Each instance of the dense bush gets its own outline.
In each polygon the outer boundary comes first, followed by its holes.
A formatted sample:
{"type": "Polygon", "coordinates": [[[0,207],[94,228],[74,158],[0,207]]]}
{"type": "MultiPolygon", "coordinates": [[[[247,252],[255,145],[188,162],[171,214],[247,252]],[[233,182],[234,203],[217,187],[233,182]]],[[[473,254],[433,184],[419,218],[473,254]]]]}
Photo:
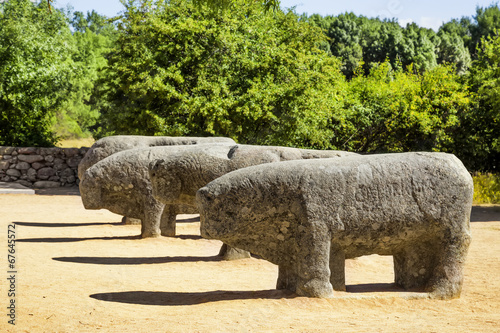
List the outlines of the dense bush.
{"type": "Polygon", "coordinates": [[[11,0],[0,5],[0,145],[36,146],[45,145],[52,145],[56,139],[51,129],[50,117],[64,102],[68,93],[72,88],[71,84],[75,69],[71,56],[74,51],[74,45],[68,42],[71,38],[71,33],[66,19],[62,13],[55,11],[49,13],[46,2],[35,7],[30,0],[11,0]]]}
{"type": "Polygon", "coordinates": [[[474,187],[474,203],[479,204],[500,204],[500,174],[484,173],[477,173],[473,175],[474,187]]]}
{"type": "Polygon", "coordinates": [[[459,83],[459,78],[452,66],[438,66],[422,74],[414,73],[411,66],[406,70],[399,69],[393,70],[388,61],[375,68],[367,75],[359,72],[347,85],[343,108],[333,113],[331,122],[333,130],[332,144],[335,148],[360,152],[372,152],[435,151],[451,151],[454,133],[459,125],[457,116],[469,107],[470,100],[468,90],[459,83]]]}
{"type": "Polygon", "coordinates": [[[294,13],[263,11],[260,4],[240,4],[239,8],[231,8],[215,17],[204,9],[183,0],[155,1],[156,10],[152,10],[150,4],[144,3],[138,7],[131,2],[119,27],[121,33],[117,43],[117,50],[110,55],[106,78],[102,82],[102,96],[110,104],[101,111],[101,134],[117,134],[130,133],[154,135],[215,135],[231,137],[242,143],[327,147],[330,136],[327,126],[328,115],[339,102],[339,86],[344,82],[337,59],[316,48],[325,38],[319,29],[300,21],[294,13]]]}

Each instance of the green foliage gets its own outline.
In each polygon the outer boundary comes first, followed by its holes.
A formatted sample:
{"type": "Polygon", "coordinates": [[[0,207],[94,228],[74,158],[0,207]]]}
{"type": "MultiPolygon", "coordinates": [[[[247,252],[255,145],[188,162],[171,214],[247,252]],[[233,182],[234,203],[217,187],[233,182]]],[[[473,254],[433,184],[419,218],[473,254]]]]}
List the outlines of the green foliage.
{"type": "Polygon", "coordinates": [[[455,64],[458,74],[462,75],[466,73],[471,64],[471,59],[470,54],[464,43],[464,40],[456,33],[449,33],[444,30],[440,30],[438,33],[438,39],[437,46],[436,50],[438,59],[438,63],[443,64],[455,64]]]}
{"type": "Polygon", "coordinates": [[[470,53],[472,54],[474,59],[476,59],[478,50],[481,44],[482,40],[495,35],[495,31],[500,29],[500,9],[498,4],[493,4],[486,8],[478,7],[476,9],[476,15],[472,18],[474,19],[473,23],[469,27],[469,32],[470,38],[468,41],[468,45],[470,53]]]}
{"type": "Polygon", "coordinates": [[[339,101],[338,87],[344,83],[337,60],[317,48],[324,38],[320,30],[298,20],[296,14],[277,11],[273,13],[263,11],[258,4],[240,4],[237,9],[230,9],[215,17],[185,1],[174,0],[167,3],[160,1],[155,2],[156,10],[152,10],[151,3],[144,3],[139,8],[129,1],[120,29],[121,33],[117,43],[117,52],[111,55],[106,81],[101,83],[105,90],[100,92],[110,104],[102,112],[101,133],[130,133],[156,135],[219,135],[231,137],[242,143],[327,147],[330,134],[326,126],[329,114],[339,101]]]}
{"type": "Polygon", "coordinates": [[[393,70],[388,61],[373,69],[366,77],[361,70],[349,84],[346,93],[343,110],[335,113],[331,122],[334,133],[331,144],[338,149],[362,152],[394,152],[432,150],[448,150],[452,142],[452,135],[458,125],[457,114],[466,109],[470,102],[467,90],[459,82],[452,66],[438,66],[422,74],[415,74],[411,67],[404,71],[400,69],[393,70]]]}
{"type": "Polygon", "coordinates": [[[63,14],[57,11],[48,12],[47,1],[35,7],[29,0],[11,0],[0,5],[0,64],[0,145],[11,145],[30,146],[51,145],[56,141],[51,129],[50,117],[53,113],[63,102],[67,93],[71,88],[74,66],[71,56],[73,52],[73,45],[67,42],[71,36],[66,20],[63,14]]]}
{"type": "Polygon", "coordinates": [[[329,38],[329,49],[333,55],[342,59],[343,63],[342,71],[346,77],[350,79],[359,65],[363,65],[363,69],[367,72],[372,68],[388,59],[393,68],[400,66],[406,67],[413,63],[413,68],[421,73],[437,66],[436,51],[436,34],[430,29],[420,28],[415,24],[409,24],[406,28],[402,28],[396,21],[382,21],[378,19],[371,19],[351,13],[346,13],[335,16],[322,17],[318,15],[313,15],[307,20],[312,24],[320,27],[329,38]]]}
{"type": "Polygon", "coordinates": [[[473,174],[474,188],[474,195],[473,199],[474,203],[479,204],[500,204],[500,174],[484,173],[478,173],[473,174]]]}
{"type": "Polygon", "coordinates": [[[237,8],[243,4],[249,4],[254,3],[260,4],[267,10],[273,9],[274,11],[279,10],[280,2],[279,0],[264,0],[256,1],[248,0],[244,1],[234,0],[192,0],[195,5],[200,9],[205,8],[210,8],[212,11],[217,12],[223,11],[225,10],[237,8]]]}
{"type": "Polygon", "coordinates": [[[475,104],[461,115],[462,131],[456,136],[457,155],[462,158],[468,167],[475,170],[497,171],[500,164],[500,35],[482,39],[481,46],[478,50],[478,58],[473,63],[469,74],[466,79],[474,96],[475,104]]]}
{"type": "Polygon", "coordinates": [[[91,103],[91,96],[94,90],[94,86],[97,80],[102,76],[101,72],[107,67],[107,60],[105,56],[111,50],[116,39],[116,29],[108,20],[105,16],[101,16],[94,11],[87,13],[86,17],[80,12],[75,12],[71,23],[75,29],[71,41],[75,44],[76,48],[73,58],[75,65],[75,76],[73,82],[73,90],[68,94],[67,98],[61,106],[56,112],[53,118],[53,129],[61,139],[91,137],[91,130],[95,125],[99,116],[99,103],[91,103]]]}

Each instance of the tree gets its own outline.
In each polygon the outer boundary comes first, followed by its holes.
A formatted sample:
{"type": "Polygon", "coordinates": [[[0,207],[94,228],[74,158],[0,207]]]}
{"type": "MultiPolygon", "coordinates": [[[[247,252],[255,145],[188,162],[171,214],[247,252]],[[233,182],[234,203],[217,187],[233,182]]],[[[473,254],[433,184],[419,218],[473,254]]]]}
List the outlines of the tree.
{"type": "Polygon", "coordinates": [[[456,67],[457,73],[461,75],[465,74],[471,64],[471,59],[470,54],[468,50],[465,46],[463,39],[456,33],[449,33],[444,30],[440,30],[438,33],[438,41],[436,50],[437,52],[437,60],[439,64],[454,64],[456,67]]]}
{"type": "Polygon", "coordinates": [[[395,71],[387,61],[374,68],[366,76],[361,69],[350,82],[345,95],[343,109],[332,114],[331,125],[334,134],[331,141],[332,146],[338,149],[361,152],[395,152],[431,150],[452,151],[452,135],[459,124],[457,115],[464,111],[469,105],[469,93],[461,84],[452,66],[438,66],[422,74],[416,74],[411,66],[406,71],[400,68],[395,71]]]}
{"type": "Polygon", "coordinates": [[[200,8],[207,7],[214,11],[226,10],[234,6],[239,6],[243,4],[259,3],[259,4],[263,5],[266,10],[270,10],[271,9],[275,11],[280,9],[280,0],[264,0],[256,1],[248,0],[244,1],[234,0],[193,0],[193,3],[200,8]]]}
{"type": "Polygon", "coordinates": [[[500,9],[497,4],[493,4],[486,8],[478,7],[476,9],[476,15],[473,17],[474,21],[469,27],[470,39],[468,42],[469,51],[475,60],[477,57],[478,48],[480,45],[481,41],[488,37],[495,35],[496,30],[500,29],[500,9]]]}
{"type": "Polygon", "coordinates": [[[75,12],[71,23],[75,31],[71,39],[76,48],[73,58],[75,65],[75,75],[72,84],[74,89],[68,95],[66,100],[56,112],[53,121],[53,128],[60,138],[90,137],[92,129],[95,125],[100,113],[100,104],[91,98],[96,81],[101,77],[101,73],[107,65],[106,54],[111,50],[116,39],[116,28],[107,18],[92,11],[85,16],[80,12],[75,12]]]}
{"type": "Polygon", "coordinates": [[[500,41],[499,30],[496,35],[483,38],[478,49],[477,59],[472,64],[467,80],[471,90],[474,94],[474,105],[468,111],[461,114],[461,129],[456,135],[456,151],[468,167],[474,170],[497,171],[500,164],[500,41]]]}
{"type": "Polygon", "coordinates": [[[236,9],[230,9],[215,17],[185,1],[173,0],[168,2],[158,1],[153,4],[144,2],[138,6],[128,2],[117,45],[117,51],[111,55],[106,80],[99,86],[106,87],[101,93],[109,103],[101,117],[102,133],[130,133],[156,135],[219,135],[231,137],[242,143],[327,147],[330,134],[326,127],[329,114],[338,102],[337,86],[343,83],[338,61],[316,47],[325,39],[320,30],[300,21],[294,13],[277,11],[273,13],[262,11],[259,4],[242,4],[236,9]]]}
{"type": "Polygon", "coordinates": [[[48,12],[46,1],[35,7],[29,0],[11,0],[0,5],[0,65],[0,145],[31,146],[52,145],[56,139],[50,128],[50,118],[53,113],[63,102],[67,93],[71,90],[71,85],[74,67],[71,57],[74,51],[72,44],[67,42],[72,38],[64,15],[58,11],[48,12]]]}

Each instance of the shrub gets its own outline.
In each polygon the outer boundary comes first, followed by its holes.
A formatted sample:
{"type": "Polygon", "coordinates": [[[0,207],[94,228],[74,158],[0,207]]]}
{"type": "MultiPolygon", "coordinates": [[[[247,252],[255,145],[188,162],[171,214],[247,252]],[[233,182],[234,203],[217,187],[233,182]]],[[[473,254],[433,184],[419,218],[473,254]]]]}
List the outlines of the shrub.
{"type": "Polygon", "coordinates": [[[473,174],[474,188],[474,195],[473,202],[479,204],[500,204],[500,174],[484,173],[478,173],[473,174]]]}

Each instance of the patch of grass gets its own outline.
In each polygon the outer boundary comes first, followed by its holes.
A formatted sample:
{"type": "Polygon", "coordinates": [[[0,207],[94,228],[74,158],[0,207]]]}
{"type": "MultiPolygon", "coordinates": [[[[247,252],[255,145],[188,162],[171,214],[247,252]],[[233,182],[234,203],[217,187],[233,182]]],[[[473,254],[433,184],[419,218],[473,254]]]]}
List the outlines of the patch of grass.
{"type": "Polygon", "coordinates": [[[474,195],[473,200],[474,204],[500,204],[500,174],[486,173],[473,173],[474,189],[474,195]]]}
{"type": "Polygon", "coordinates": [[[91,137],[87,138],[71,139],[60,140],[57,144],[58,147],[67,148],[76,148],[87,147],[91,147],[95,140],[91,137]]]}

